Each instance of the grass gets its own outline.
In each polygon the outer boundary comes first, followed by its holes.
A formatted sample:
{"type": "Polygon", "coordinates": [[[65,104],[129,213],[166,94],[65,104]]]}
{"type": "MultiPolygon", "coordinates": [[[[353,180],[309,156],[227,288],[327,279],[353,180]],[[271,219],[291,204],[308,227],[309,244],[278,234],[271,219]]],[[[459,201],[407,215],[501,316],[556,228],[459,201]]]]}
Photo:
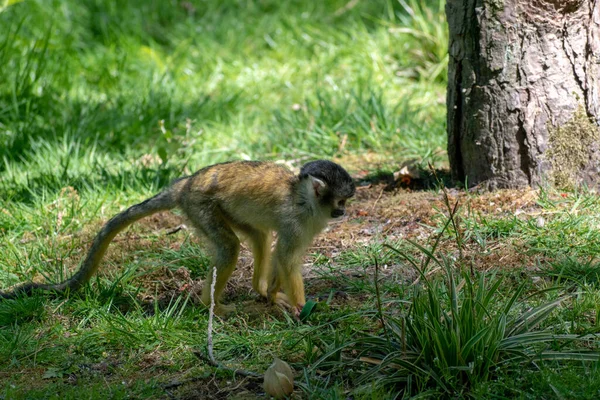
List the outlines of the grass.
{"type": "MultiPolygon", "coordinates": [[[[529,331],[553,339],[547,347],[527,347],[528,351],[597,352],[596,341],[558,340],[597,334],[600,317],[597,263],[600,206],[596,194],[586,191],[502,192],[498,194],[456,193],[461,205],[454,224],[447,225],[449,215],[437,189],[422,192],[386,191],[380,181],[405,161],[445,168],[445,95],[447,58],[444,2],[407,0],[302,2],[268,0],[111,2],[103,0],[27,0],[5,3],[0,14],[0,289],[28,280],[62,281],[77,267],[97,229],[116,212],[155,193],[175,178],[209,164],[230,159],[288,160],[295,166],[315,157],[335,158],[357,176],[360,186],[348,220],[322,236],[311,251],[307,291],[321,301],[304,324],[259,301],[249,289],[249,261],[245,252],[225,296],[239,308],[232,318],[215,321],[215,357],[232,367],[262,372],[276,356],[289,362],[296,371],[296,398],[363,399],[393,398],[419,387],[432,396],[460,394],[477,398],[595,398],[600,382],[596,361],[506,359],[488,349],[474,346],[464,365],[449,364],[448,348],[438,354],[433,342],[444,336],[430,329],[426,312],[453,313],[475,322],[479,331],[498,326],[500,320],[519,321],[532,310],[546,310],[529,331]],[[442,380],[424,378],[419,372],[394,369],[401,356],[389,360],[391,371],[360,360],[361,355],[376,358],[404,339],[396,335],[403,324],[414,324],[411,346],[424,357],[411,362],[420,368],[431,364],[442,380]],[[480,303],[482,291],[495,289],[487,304],[480,303]],[[378,343],[379,353],[364,350],[368,340],[378,343]]],[[[207,315],[194,295],[210,263],[199,243],[186,229],[166,235],[183,221],[176,215],[161,214],[133,226],[114,241],[99,273],[82,291],[57,298],[39,295],[0,302],[0,398],[220,398],[245,394],[264,396],[260,383],[235,377],[208,365],[193,353],[206,350],[207,315]]],[[[446,340],[460,349],[465,342],[446,340]]]]}
{"type": "MultiPolygon", "coordinates": [[[[461,265],[444,256],[435,256],[436,243],[430,250],[416,245],[423,253],[426,261],[421,270],[412,257],[390,246],[393,251],[401,255],[419,271],[424,287],[415,287],[409,309],[392,310],[385,318],[379,307],[381,321],[384,326],[384,335],[377,337],[366,337],[358,342],[367,356],[360,359],[377,365],[361,377],[359,382],[376,382],[375,386],[394,387],[404,395],[414,395],[426,392],[444,397],[460,397],[482,382],[487,382],[500,371],[519,365],[548,360],[600,361],[600,352],[575,350],[564,351],[561,347],[580,341],[598,346],[594,335],[565,334],[559,335],[550,329],[538,329],[569,296],[562,296],[521,311],[523,305],[522,294],[528,282],[524,282],[513,290],[509,298],[499,290],[504,281],[490,273],[471,276],[461,265]],[[443,279],[429,279],[425,273],[428,262],[439,265],[444,271],[443,279]],[[456,271],[466,271],[459,275],[456,271]]],[[[547,289],[527,296],[531,298],[546,293],[547,289]]],[[[560,288],[550,288],[551,292],[560,288]]]]}

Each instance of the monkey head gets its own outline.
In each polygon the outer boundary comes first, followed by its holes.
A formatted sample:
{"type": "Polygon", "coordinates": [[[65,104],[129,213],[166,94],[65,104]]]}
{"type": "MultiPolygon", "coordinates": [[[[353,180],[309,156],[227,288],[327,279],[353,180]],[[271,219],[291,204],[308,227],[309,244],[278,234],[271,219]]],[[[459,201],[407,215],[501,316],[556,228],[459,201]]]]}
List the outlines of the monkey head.
{"type": "Polygon", "coordinates": [[[345,215],[345,207],[347,199],[353,197],[355,190],[355,185],[352,179],[345,169],[333,162],[325,160],[317,160],[305,164],[301,169],[299,177],[302,180],[310,177],[316,198],[319,206],[327,210],[331,218],[337,218],[345,215]]]}

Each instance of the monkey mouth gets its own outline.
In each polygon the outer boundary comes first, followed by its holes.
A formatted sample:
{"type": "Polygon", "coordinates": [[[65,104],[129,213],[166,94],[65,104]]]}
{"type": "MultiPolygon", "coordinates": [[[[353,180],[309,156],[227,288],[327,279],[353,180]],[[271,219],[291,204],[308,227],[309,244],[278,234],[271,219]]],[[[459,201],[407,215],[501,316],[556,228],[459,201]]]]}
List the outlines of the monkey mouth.
{"type": "Polygon", "coordinates": [[[341,210],[333,210],[331,214],[332,219],[333,218],[337,218],[341,217],[345,215],[345,211],[341,210]]]}

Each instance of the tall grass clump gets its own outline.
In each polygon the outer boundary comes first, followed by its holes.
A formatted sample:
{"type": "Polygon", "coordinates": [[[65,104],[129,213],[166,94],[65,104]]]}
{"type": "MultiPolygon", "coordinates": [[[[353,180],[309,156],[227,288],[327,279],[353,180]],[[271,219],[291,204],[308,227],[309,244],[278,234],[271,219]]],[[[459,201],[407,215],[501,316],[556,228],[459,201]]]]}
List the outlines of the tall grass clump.
{"type": "Polygon", "coordinates": [[[559,282],[575,284],[579,286],[591,285],[591,286],[596,288],[600,287],[600,262],[596,261],[594,257],[592,257],[586,260],[581,260],[571,257],[564,257],[561,259],[553,262],[541,270],[542,274],[552,278],[559,282]]]}
{"type": "Polygon", "coordinates": [[[455,274],[448,264],[445,279],[436,281],[427,281],[423,287],[415,288],[414,297],[407,311],[399,316],[387,316],[385,320],[387,335],[367,337],[359,342],[363,356],[362,360],[375,365],[359,379],[362,384],[373,381],[379,385],[391,387],[409,394],[421,393],[425,391],[451,396],[463,394],[476,385],[489,380],[505,367],[524,365],[543,360],[600,360],[598,352],[556,350],[566,343],[573,341],[595,340],[590,337],[568,334],[556,335],[549,329],[538,329],[567,297],[560,297],[551,301],[543,301],[537,306],[523,310],[522,296],[525,285],[520,285],[510,297],[505,297],[499,289],[505,281],[494,276],[488,277],[482,272],[475,281],[468,273],[455,274]]]}
{"type": "MultiPolygon", "coordinates": [[[[392,310],[380,315],[384,328],[382,335],[365,337],[357,342],[362,355],[361,360],[374,366],[359,378],[360,383],[385,387],[410,395],[427,392],[449,397],[463,395],[476,385],[487,381],[510,368],[530,366],[539,361],[550,360],[561,362],[567,360],[600,361],[600,351],[578,349],[572,342],[589,342],[588,345],[596,349],[599,343],[592,335],[556,334],[548,324],[553,311],[571,296],[565,295],[548,300],[544,295],[560,290],[555,287],[524,296],[527,281],[508,291],[502,289],[506,282],[492,273],[468,271],[463,267],[461,256],[458,260],[435,253],[440,237],[449,226],[456,223],[455,216],[458,206],[451,207],[446,193],[446,203],[450,216],[432,247],[427,248],[411,241],[422,253],[423,261],[417,261],[414,257],[391,246],[386,246],[403,258],[419,272],[420,284],[414,287],[412,299],[406,309],[392,310]],[[426,273],[429,264],[444,272],[441,278],[431,277],[426,273]],[[532,298],[538,298],[534,306],[530,306],[532,298]]],[[[459,247],[462,242],[456,233],[459,247]]]]}
{"type": "Polygon", "coordinates": [[[398,75],[414,78],[431,82],[447,83],[448,49],[448,29],[444,11],[445,1],[441,0],[426,1],[408,0],[398,0],[398,9],[395,14],[398,25],[390,28],[390,32],[394,35],[402,38],[403,44],[396,55],[401,65],[407,63],[407,67],[398,72],[398,75]]]}

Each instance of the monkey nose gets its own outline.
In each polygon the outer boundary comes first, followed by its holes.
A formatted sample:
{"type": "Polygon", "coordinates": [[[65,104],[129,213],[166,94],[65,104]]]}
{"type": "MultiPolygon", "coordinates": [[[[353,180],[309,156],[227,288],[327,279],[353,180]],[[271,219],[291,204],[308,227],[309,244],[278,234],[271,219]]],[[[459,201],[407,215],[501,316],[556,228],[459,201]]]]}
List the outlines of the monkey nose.
{"type": "Polygon", "coordinates": [[[341,209],[336,209],[332,211],[331,215],[333,218],[337,218],[343,216],[345,213],[345,211],[341,209]]]}

